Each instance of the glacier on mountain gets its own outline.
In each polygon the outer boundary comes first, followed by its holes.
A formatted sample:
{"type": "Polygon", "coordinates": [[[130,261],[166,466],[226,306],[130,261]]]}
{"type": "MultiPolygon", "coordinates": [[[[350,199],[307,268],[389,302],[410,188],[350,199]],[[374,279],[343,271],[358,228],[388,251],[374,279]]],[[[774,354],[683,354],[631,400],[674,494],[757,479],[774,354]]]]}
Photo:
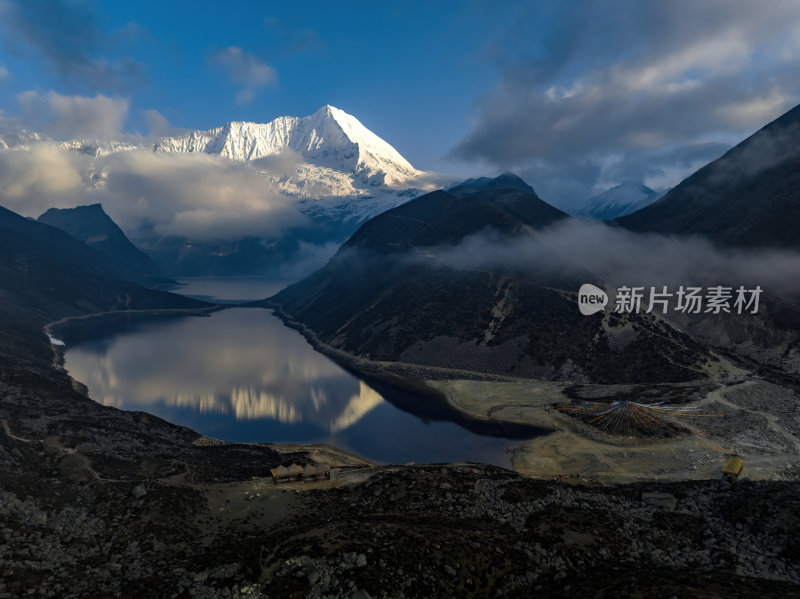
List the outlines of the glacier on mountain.
{"type": "Polygon", "coordinates": [[[288,150],[296,152],[309,164],[357,176],[363,182],[378,185],[399,186],[422,175],[389,144],[367,129],[354,117],[337,108],[327,105],[308,117],[280,117],[268,123],[231,122],[221,127],[205,131],[193,131],[177,137],[162,138],[153,146],[155,152],[204,152],[239,161],[252,160],[278,155],[288,150]]]}
{"type": "Polygon", "coordinates": [[[153,147],[153,152],[206,153],[237,161],[247,161],[288,196],[297,198],[301,212],[313,218],[325,218],[356,223],[396,206],[431,188],[424,180],[428,174],[415,168],[393,147],[368,129],[354,117],[335,107],[326,105],[308,117],[279,117],[268,123],[233,122],[207,131],[192,131],[178,136],[161,138],[153,147]],[[282,160],[293,168],[276,168],[276,162],[282,160]]]}

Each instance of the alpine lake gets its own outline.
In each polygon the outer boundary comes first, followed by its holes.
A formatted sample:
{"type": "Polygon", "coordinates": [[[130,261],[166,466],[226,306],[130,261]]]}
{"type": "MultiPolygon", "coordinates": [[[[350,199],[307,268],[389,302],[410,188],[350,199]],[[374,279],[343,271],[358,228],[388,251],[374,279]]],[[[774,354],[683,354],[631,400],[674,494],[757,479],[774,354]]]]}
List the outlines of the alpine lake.
{"type": "Polygon", "coordinates": [[[235,304],[269,297],[285,286],[287,282],[261,278],[228,277],[182,279],[175,293],[230,306],[206,316],[179,316],[139,318],[135,316],[111,323],[91,319],[66,342],[65,367],[73,378],[86,385],[92,400],[125,410],[144,411],[207,436],[231,442],[298,443],[326,443],[379,463],[433,463],[471,461],[510,467],[512,445],[536,433],[529,430],[515,430],[463,417],[437,398],[424,397],[361,378],[315,350],[298,331],[288,327],[268,309],[239,307],[235,304]]]}

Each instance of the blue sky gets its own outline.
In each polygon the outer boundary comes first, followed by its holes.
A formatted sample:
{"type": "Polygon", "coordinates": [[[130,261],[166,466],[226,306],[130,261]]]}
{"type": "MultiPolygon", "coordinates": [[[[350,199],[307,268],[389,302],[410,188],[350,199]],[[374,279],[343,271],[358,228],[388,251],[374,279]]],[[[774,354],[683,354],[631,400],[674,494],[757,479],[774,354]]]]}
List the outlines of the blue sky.
{"type": "Polygon", "coordinates": [[[187,2],[59,0],[0,1],[0,116],[5,128],[24,126],[57,135],[138,133],[175,128],[207,129],[235,119],[265,122],[282,115],[304,116],[329,103],[353,114],[420,168],[466,176],[513,170],[530,182],[545,199],[562,206],[581,202],[592,193],[631,178],[658,187],[669,186],[800,101],[800,3],[793,1],[686,0],[537,2],[438,1],[434,2],[307,2],[296,8],[285,2],[187,2]],[[66,112],[82,109],[84,116],[63,122],[66,112]]]}
{"type": "MultiPolygon", "coordinates": [[[[135,63],[137,72],[115,77],[110,67],[106,82],[68,72],[45,55],[28,36],[6,31],[6,42],[0,50],[0,62],[10,73],[4,80],[0,107],[7,115],[19,112],[15,96],[28,89],[90,96],[101,94],[130,98],[131,106],[127,129],[148,132],[141,110],[156,109],[175,127],[207,129],[234,120],[265,122],[282,115],[306,115],[329,103],[350,113],[398,148],[411,161],[432,169],[469,128],[470,106],[498,75],[483,53],[487,35],[483,9],[462,10],[463,2],[410,3],[404,6],[395,3],[313,2],[294,7],[282,2],[199,3],[139,1],[102,3],[70,2],[60,3],[80,18],[89,18],[96,40],[85,49],[87,59],[135,63]],[[227,48],[233,48],[274,71],[274,79],[253,85],[251,101],[237,102],[237,95],[249,85],[229,75],[215,57],[227,48]]],[[[24,12],[44,14],[51,2],[33,2],[42,6],[24,12]]]]}

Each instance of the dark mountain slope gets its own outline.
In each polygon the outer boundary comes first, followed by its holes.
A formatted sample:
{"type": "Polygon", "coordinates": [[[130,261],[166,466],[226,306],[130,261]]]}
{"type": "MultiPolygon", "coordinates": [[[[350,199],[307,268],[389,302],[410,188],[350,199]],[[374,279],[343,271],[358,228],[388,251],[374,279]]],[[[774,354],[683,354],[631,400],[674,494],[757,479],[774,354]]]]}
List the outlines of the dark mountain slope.
{"type": "Polygon", "coordinates": [[[518,183],[507,175],[483,185],[475,184],[433,192],[378,216],[364,224],[322,270],[271,298],[288,318],[304,325],[327,345],[363,358],[540,378],[610,382],[687,380],[701,376],[696,367],[705,359],[702,350],[689,339],[664,324],[640,317],[582,316],[576,307],[576,292],[581,283],[592,280],[590,273],[560,273],[557,268],[525,271],[500,268],[454,268],[438,260],[443,247],[449,248],[471,235],[490,229],[494,240],[533,235],[566,216],[540,200],[533,192],[519,189],[518,183]]]}
{"type": "Polygon", "coordinates": [[[38,218],[39,222],[59,228],[102,254],[116,265],[120,271],[130,273],[130,278],[134,278],[144,283],[159,283],[163,277],[148,255],[136,248],[119,227],[105,212],[99,203],[70,209],[50,209],[38,218]]]}
{"type": "Polygon", "coordinates": [[[472,180],[463,185],[444,190],[438,190],[415,199],[401,206],[378,215],[363,225],[346,243],[345,247],[367,248],[383,252],[405,251],[413,247],[441,245],[456,243],[466,237],[488,228],[506,235],[522,234],[528,228],[537,229],[544,228],[568,215],[542,201],[529,186],[516,176],[507,173],[495,179],[483,180],[472,180]],[[487,181],[481,187],[477,181],[487,181]]]}
{"type": "Polygon", "coordinates": [[[129,281],[119,280],[128,273],[120,272],[114,264],[97,252],[59,229],[27,219],[0,206],[0,325],[0,350],[13,353],[13,362],[24,360],[26,352],[48,352],[45,336],[40,332],[32,334],[49,321],[65,317],[96,312],[132,309],[182,309],[203,308],[209,304],[169,293],[147,289],[129,281]]]}
{"type": "Polygon", "coordinates": [[[797,106],[689,177],[656,202],[615,222],[631,230],[672,234],[694,234],[706,236],[717,244],[750,247],[758,246],[800,249],[798,226],[800,222],[800,106],[797,106]]]}

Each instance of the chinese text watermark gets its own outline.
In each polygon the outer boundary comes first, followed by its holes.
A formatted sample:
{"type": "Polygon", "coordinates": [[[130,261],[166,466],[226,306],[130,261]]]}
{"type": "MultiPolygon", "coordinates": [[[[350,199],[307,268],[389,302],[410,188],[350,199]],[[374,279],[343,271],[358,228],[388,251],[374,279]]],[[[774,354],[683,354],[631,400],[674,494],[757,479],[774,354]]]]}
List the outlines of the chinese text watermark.
{"type": "MultiPolygon", "coordinates": [[[[762,287],[749,288],[725,286],[721,285],[705,287],[682,285],[676,288],[660,287],[634,287],[622,286],[617,288],[613,311],[617,313],[655,313],[666,314],[670,312],[677,312],[687,314],[718,314],[723,313],[754,314],[758,312],[762,287]]],[[[580,289],[578,295],[579,308],[582,314],[589,315],[604,310],[608,302],[608,296],[602,289],[590,284],[583,284],[580,289]]]]}

